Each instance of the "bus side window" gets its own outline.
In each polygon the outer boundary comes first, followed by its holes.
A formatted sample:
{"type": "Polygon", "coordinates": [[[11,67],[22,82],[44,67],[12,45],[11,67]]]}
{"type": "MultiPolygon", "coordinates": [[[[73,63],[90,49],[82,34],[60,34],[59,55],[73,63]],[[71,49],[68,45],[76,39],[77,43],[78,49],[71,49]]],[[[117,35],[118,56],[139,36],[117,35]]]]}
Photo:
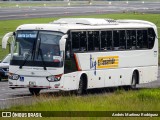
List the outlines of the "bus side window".
{"type": "Polygon", "coordinates": [[[95,31],[94,34],[95,35],[94,42],[94,49],[95,51],[99,51],[100,49],[100,32],[99,31],[95,31]]]}
{"type": "Polygon", "coordinates": [[[99,51],[100,49],[100,44],[99,31],[88,31],[88,51],[99,51]]]}
{"type": "Polygon", "coordinates": [[[105,50],[103,51],[108,50],[112,50],[112,31],[101,31],[101,49],[102,51],[105,50]]]}
{"type": "Polygon", "coordinates": [[[105,31],[101,31],[101,49],[102,51],[105,50],[103,51],[107,50],[107,32],[105,31]]]}
{"type": "Polygon", "coordinates": [[[114,30],[113,33],[113,42],[114,50],[119,50],[119,40],[120,34],[119,30],[114,30]]]}
{"type": "Polygon", "coordinates": [[[127,41],[126,40],[127,43],[127,49],[134,49],[132,50],[136,49],[136,31],[134,30],[127,30],[126,33],[127,39],[126,37],[127,41]]]}
{"type": "Polygon", "coordinates": [[[71,33],[72,45],[72,51],[75,52],[79,51],[80,45],[80,39],[79,35],[80,37],[80,32],[73,32],[71,33]]]}
{"type": "Polygon", "coordinates": [[[125,30],[121,30],[120,32],[119,43],[119,49],[122,50],[126,49],[126,34],[125,30]]]}
{"type": "Polygon", "coordinates": [[[107,35],[108,33],[107,38],[107,50],[112,50],[113,49],[112,38],[112,33],[114,32],[110,31],[107,31],[107,35]]]}
{"type": "Polygon", "coordinates": [[[137,49],[143,48],[143,31],[141,30],[137,30],[137,49]]]}
{"type": "Polygon", "coordinates": [[[83,52],[87,50],[87,42],[86,31],[81,31],[80,34],[79,39],[80,37],[80,51],[83,52]]]}
{"type": "Polygon", "coordinates": [[[80,52],[78,51],[82,52],[87,50],[87,44],[86,31],[80,31],[78,32],[72,32],[72,51],[73,53],[76,52],[80,52]]]}
{"type": "Polygon", "coordinates": [[[153,29],[154,28],[149,28],[148,31],[148,46],[149,44],[148,48],[151,49],[153,48],[155,40],[155,33],[153,29]]]}
{"type": "Polygon", "coordinates": [[[147,30],[143,30],[143,48],[148,48],[148,40],[147,33],[148,35],[147,30]]]}

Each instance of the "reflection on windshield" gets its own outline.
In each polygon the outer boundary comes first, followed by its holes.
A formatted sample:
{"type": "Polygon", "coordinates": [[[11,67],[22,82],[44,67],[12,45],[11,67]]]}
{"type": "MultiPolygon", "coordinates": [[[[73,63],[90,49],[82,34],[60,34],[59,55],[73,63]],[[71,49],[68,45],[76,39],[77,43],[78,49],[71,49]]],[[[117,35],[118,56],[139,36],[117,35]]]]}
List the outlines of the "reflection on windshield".
{"type": "MultiPolygon", "coordinates": [[[[14,62],[14,60],[25,61],[21,63],[23,64],[27,64],[27,62],[44,62],[61,63],[62,61],[62,52],[60,51],[59,42],[63,34],[62,33],[46,31],[17,31],[16,38],[15,49],[14,51],[18,53],[18,55],[14,55],[12,59],[14,62]]],[[[42,63],[40,63],[41,65],[42,67],[42,63]]]]}
{"type": "MultiPolygon", "coordinates": [[[[39,35],[40,41],[41,39],[40,49],[42,50],[42,54],[44,59],[44,61],[53,61],[55,57],[60,56],[59,39],[60,41],[61,36],[57,35],[53,35],[53,33],[43,32],[42,31],[39,35]]],[[[39,56],[38,59],[39,61],[39,56]]]]}

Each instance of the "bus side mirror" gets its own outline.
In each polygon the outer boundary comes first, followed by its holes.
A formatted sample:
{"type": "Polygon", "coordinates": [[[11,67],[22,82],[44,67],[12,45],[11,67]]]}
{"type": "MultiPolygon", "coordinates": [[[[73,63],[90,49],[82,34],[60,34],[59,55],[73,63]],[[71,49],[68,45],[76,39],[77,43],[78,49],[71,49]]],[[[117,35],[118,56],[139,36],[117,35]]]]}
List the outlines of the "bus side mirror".
{"type": "Polygon", "coordinates": [[[6,49],[8,40],[9,40],[9,38],[13,36],[13,32],[8,32],[10,33],[5,34],[3,38],[2,39],[2,49],[6,49]]]}

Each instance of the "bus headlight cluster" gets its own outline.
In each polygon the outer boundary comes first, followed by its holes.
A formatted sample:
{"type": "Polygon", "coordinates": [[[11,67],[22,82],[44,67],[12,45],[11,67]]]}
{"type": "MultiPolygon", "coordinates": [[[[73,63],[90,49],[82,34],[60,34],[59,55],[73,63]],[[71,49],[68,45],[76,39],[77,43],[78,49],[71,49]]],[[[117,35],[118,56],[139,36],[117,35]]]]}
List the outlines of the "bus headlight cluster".
{"type": "Polygon", "coordinates": [[[11,73],[9,73],[8,78],[14,80],[18,80],[19,79],[19,75],[11,73]]]}
{"type": "Polygon", "coordinates": [[[62,74],[58,75],[47,76],[46,79],[50,82],[60,81],[62,74]]]}

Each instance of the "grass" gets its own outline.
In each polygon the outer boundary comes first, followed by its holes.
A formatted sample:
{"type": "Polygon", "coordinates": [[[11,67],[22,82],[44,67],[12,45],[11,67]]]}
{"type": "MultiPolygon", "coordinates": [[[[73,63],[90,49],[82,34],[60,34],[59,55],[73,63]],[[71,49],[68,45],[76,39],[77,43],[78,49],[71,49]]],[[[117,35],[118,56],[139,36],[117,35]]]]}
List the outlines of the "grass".
{"type": "Polygon", "coordinates": [[[24,107],[19,106],[19,107],[12,108],[9,110],[21,110],[19,111],[28,110],[42,111],[40,110],[47,111],[125,111],[123,110],[130,111],[159,111],[160,109],[160,101],[159,103],[160,95],[160,89],[143,89],[145,90],[133,91],[120,91],[122,92],[116,91],[112,94],[95,94],[97,95],[90,94],[86,96],[70,96],[70,95],[63,97],[65,96],[58,96],[60,97],[52,96],[54,98],[50,99],[49,100],[48,96],[40,96],[39,99],[44,100],[46,100],[46,102],[39,102],[32,106],[24,107]]]}
{"type": "MultiPolygon", "coordinates": [[[[44,94],[39,96],[34,99],[40,101],[38,102],[28,106],[23,105],[19,106],[16,106],[6,110],[7,111],[159,111],[160,109],[160,101],[159,103],[160,95],[160,89],[143,89],[141,90],[127,91],[121,90],[115,91],[111,94],[109,93],[89,94],[85,96],[77,96],[70,94],[72,95],[63,96],[62,94],[58,96],[53,95],[55,94],[50,95],[44,94]]],[[[145,118],[141,118],[139,119],[143,119],[145,118]]]]}
{"type": "MultiPolygon", "coordinates": [[[[121,19],[133,19],[146,20],[154,23],[158,26],[157,27],[160,27],[160,14],[144,14],[138,13],[132,12],[134,13],[130,13],[114,14],[104,14],[94,15],[78,16],[69,16],[72,17],[79,17],[96,18],[104,18],[121,19]]],[[[15,30],[19,25],[24,24],[41,23],[48,23],[56,19],[58,19],[58,17],[56,18],[41,18],[31,19],[15,20],[0,20],[0,40],[4,35],[4,34],[11,31],[15,31],[15,30]]],[[[9,50],[8,49],[6,50],[0,50],[0,59],[1,59],[7,54],[9,50]]],[[[159,35],[160,33],[160,28],[158,30],[159,35]]],[[[1,41],[0,44],[1,46],[1,41]]]]}

